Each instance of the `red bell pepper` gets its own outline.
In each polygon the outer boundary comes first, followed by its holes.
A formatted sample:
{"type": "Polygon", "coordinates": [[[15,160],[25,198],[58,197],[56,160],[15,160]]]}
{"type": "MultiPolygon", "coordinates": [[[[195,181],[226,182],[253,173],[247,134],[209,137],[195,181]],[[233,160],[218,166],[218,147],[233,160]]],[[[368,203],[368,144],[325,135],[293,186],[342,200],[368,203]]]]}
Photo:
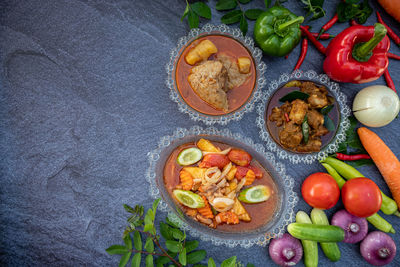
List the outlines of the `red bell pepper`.
{"type": "Polygon", "coordinates": [[[330,43],[326,50],[326,58],[323,65],[324,72],[332,79],[339,82],[362,83],[370,82],[376,80],[384,73],[387,68],[389,63],[387,54],[390,47],[390,41],[386,35],[387,30],[382,24],[377,23],[373,26],[352,26],[346,29],[336,36],[330,43]]]}

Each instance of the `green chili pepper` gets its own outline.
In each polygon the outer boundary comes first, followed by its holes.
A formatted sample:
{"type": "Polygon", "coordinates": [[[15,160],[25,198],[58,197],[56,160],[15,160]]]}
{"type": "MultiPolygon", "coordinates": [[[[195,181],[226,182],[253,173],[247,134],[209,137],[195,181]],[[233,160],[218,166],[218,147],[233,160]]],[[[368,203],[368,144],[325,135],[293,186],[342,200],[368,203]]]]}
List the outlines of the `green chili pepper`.
{"type": "Polygon", "coordinates": [[[304,118],[302,125],[302,130],[304,143],[307,144],[309,139],[309,126],[307,116],[307,114],[304,118]]]}
{"type": "MultiPolygon", "coordinates": [[[[329,157],[327,157],[327,158],[321,161],[321,163],[326,163],[330,165],[332,167],[341,175],[347,180],[360,177],[366,177],[353,167],[335,158],[329,157]]],[[[382,196],[382,200],[381,211],[385,214],[390,215],[394,215],[399,216],[398,207],[396,203],[393,199],[390,198],[381,191],[382,196]]]]}
{"type": "Polygon", "coordinates": [[[283,56],[291,52],[298,44],[300,42],[301,36],[300,24],[304,21],[304,17],[300,16],[297,16],[287,9],[281,6],[275,6],[260,14],[255,24],[254,31],[254,37],[257,44],[262,49],[264,53],[273,56],[283,56]]]}
{"type": "Polygon", "coordinates": [[[338,185],[340,189],[341,189],[346,181],[343,179],[333,167],[326,163],[321,163],[332,177],[334,178],[338,185]]]}

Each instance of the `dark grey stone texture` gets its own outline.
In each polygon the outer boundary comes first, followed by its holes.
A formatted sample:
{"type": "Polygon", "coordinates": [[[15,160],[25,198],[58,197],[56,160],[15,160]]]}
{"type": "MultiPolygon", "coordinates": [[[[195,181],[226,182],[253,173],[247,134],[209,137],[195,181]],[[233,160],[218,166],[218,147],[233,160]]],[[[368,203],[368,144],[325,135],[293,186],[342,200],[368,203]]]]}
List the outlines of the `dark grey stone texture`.
{"type": "MultiPolygon", "coordinates": [[[[0,173],[1,180],[0,199],[0,263],[7,266],[104,266],[117,265],[120,257],[107,255],[104,248],[120,242],[126,216],[121,204],[142,203],[147,209],[151,204],[144,175],[147,165],[146,153],[155,148],[160,137],[172,133],[176,127],[189,127],[195,124],[188,116],[179,112],[176,104],[169,100],[169,92],[164,84],[165,74],[164,67],[169,58],[169,53],[179,38],[189,31],[187,24],[179,21],[185,7],[184,0],[156,1],[118,0],[70,0],[12,1],[2,0],[0,4],[0,173]]],[[[206,242],[200,243],[218,263],[235,254],[243,263],[251,262],[258,266],[273,265],[266,248],[256,247],[249,249],[216,247],[206,242]]],[[[338,263],[330,263],[320,250],[320,266],[367,266],[359,252],[359,245],[339,243],[343,258],[338,263]]],[[[298,46],[287,59],[264,57],[268,69],[266,75],[268,81],[278,78],[280,73],[291,71],[297,60],[299,52],[298,46]]],[[[256,115],[253,111],[238,122],[230,123],[227,128],[250,137],[256,142],[261,143],[255,123],[256,115]]],[[[399,118],[387,126],[375,130],[396,153],[400,157],[399,118]]],[[[309,166],[286,163],[288,171],[296,180],[296,190],[300,195],[300,184],[307,175],[324,169],[317,163],[309,166]]],[[[323,56],[311,45],[302,68],[322,72],[323,56]]],[[[310,23],[315,32],[333,16],[337,1],[325,1],[326,17],[310,23]]],[[[361,172],[375,180],[384,192],[391,194],[375,167],[362,167],[361,172]]],[[[341,84],[341,89],[348,96],[350,105],[357,91],[367,85],[341,84]]],[[[390,72],[396,85],[400,91],[400,63],[390,59],[390,72]]],[[[389,17],[375,1],[371,1],[374,8],[382,11],[384,18],[400,36],[400,24],[389,17]]],[[[290,0],[284,5],[299,14],[305,14],[299,1],[290,0]]],[[[215,10],[215,1],[209,1],[213,15],[212,23],[219,23],[222,13],[215,10]]],[[[384,216],[400,233],[400,220],[393,216],[384,216]]],[[[338,24],[328,32],[336,35],[348,24],[338,24]]],[[[247,8],[263,8],[263,0],[254,0],[247,8]]],[[[301,199],[297,208],[310,211],[310,207],[301,199]]],[[[400,49],[392,43],[391,52],[400,54],[400,49]]],[[[372,25],[377,19],[374,13],[367,21],[372,25]]],[[[393,238],[400,249],[400,240],[398,232],[393,238]]],[[[400,266],[398,255],[390,266],[400,266]]],[[[370,84],[385,84],[383,77],[370,84]]],[[[250,22],[248,35],[252,35],[253,22],[250,22]]],[[[201,26],[208,21],[201,20],[201,26]]]]}

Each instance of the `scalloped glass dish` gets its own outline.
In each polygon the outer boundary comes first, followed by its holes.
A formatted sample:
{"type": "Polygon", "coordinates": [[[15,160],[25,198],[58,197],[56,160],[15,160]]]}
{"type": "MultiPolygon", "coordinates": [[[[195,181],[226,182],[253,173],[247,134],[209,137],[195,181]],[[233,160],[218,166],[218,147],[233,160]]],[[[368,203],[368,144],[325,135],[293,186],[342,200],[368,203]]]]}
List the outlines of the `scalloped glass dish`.
{"type": "Polygon", "coordinates": [[[179,111],[183,113],[187,113],[192,120],[197,121],[201,121],[207,125],[219,124],[224,125],[233,120],[237,121],[241,119],[245,113],[253,110],[256,102],[261,98],[261,89],[265,86],[266,82],[264,76],[266,68],[266,64],[261,60],[262,56],[262,51],[254,46],[254,40],[250,37],[244,37],[239,29],[235,28],[231,28],[224,24],[218,25],[206,24],[204,27],[191,30],[188,35],[180,38],[176,47],[171,50],[169,63],[166,66],[167,77],[166,84],[170,91],[170,99],[177,103],[179,111]],[[233,110],[229,110],[227,114],[223,112],[217,115],[204,111],[190,104],[181,93],[178,87],[176,75],[179,61],[186,49],[195,41],[206,36],[220,36],[227,37],[232,39],[245,48],[251,57],[255,71],[254,85],[251,92],[247,92],[248,97],[238,107],[233,110]]]}
{"type": "Polygon", "coordinates": [[[195,126],[189,129],[177,128],[172,135],[168,135],[161,138],[157,148],[147,154],[148,158],[149,166],[146,173],[146,179],[150,185],[150,194],[153,199],[161,198],[159,209],[163,211],[168,211],[168,215],[171,220],[193,236],[205,241],[210,241],[216,245],[225,245],[229,247],[241,246],[247,248],[254,245],[265,246],[269,241],[272,238],[282,235],[285,231],[286,226],[294,220],[294,208],[298,200],[297,194],[293,192],[294,180],[290,176],[286,174],[285,167],[282,163],[276,162],[273,154],[265,151],[265,148],[260,144],[255,144],[250,138],[246,138],[238,134],[231,133],[228,129],[218,130],[212,127],[204,129],[198,126],[195,126]],[[256,161],[262,165],[266,171],[270,174],[276,185],[278,199],[276,208],[270,220],[259,227],[251,230],[232,232],[209,228],[209,227],[196,221],[182,212],[165,187],[164,180],[164,168],[169,157],[174,150],[181,145],[198,140],[200,136],[208,139],[211,141],[223,143],[242,149],[250,153],[256,161]]]}
{"type": "Polygon", "coordinates": [[[275,152],[280,159],[289,159],[290,162],[296,164],[302,162],[308,164],[310,164],[317,160],[323,159],[337,150],[340,143],[346,139],[346,130],[350,127],[350,123],[348,117],[350,114],[350,108],[346,105],[347,98],[339,89],[339,85],[329,79],[327,75],[323,74],[318,74],[314,71],[310,70],[305,72],[297,70],[290,74],[286,72],[279,77],[279,80],[275,80],[270,83],[268,90],[263,92],[261,99],[261,103],[258,104],[256,109],[258,114],[256,121],[256,125],[258,126],[261,139],[265,141],[268,150],[275,152]],[[291,80],[299,80],[315,82],[317,84],[324,85],[328,90],[329,94],[335,98],[337,105],[333,111],[337,111],[336,120],[336,131],[332,134],[328,141],[324,142],[319,152],[311,152],[307,153],[294,152],[284,148],[280,144],[272,135],[268,129],[266,121],[269,115],[265,113],[270,110],[270,102],[275,98],[275,93],[291,80]]]}

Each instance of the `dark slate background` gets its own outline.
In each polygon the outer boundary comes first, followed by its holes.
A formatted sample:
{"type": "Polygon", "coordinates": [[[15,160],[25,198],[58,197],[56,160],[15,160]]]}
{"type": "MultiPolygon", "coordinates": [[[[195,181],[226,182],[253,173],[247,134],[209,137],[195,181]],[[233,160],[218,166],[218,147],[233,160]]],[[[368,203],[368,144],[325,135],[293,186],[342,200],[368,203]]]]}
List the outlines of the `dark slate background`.
{"type": "MultiPolygon", "coordinates": [[[[144,175],[147,166],[146,153],[155,148],[159,137],[172,133],[176,127],[189,127],[195,124],[185,115],[178,112],[176,104],[169,100],[167,88],[164,84],[165,74],[164,67],[169,58],[169,53],[179,38],[189,31],[187,24],[179,21],[185,7],[185,0],[162,1],[110,0],[43,0],[39,1],[0,1],[0,149],[1,153],[0,164],[1,187],[0,192],[0,263],[10,266],[75,266],[79,265],[98,266],[118,265],[119,256],[108,256],[104,249],[113,244],[122,243],[121,237],[126,217],[122,204],[143,204],[147,209],[151,204],[144,175]]],[[[251,262],[258,266],[273,265],[266,248],[254,247],[250,249],[217,247],[202,241],[200,246],[219,262],[235,254],[244,263],[251,262]]],[[[368,265],[359,254],[359,245],[341,243],[342,259],[335,264],[330,262],[320,253],[320,266],[354,266],[368,265]]],[[[288,59],[264,57],[268,69],[266,76],[268,81],[278,78],[280,73],[291,71],[297,60],[300,48],[296,47],[288,59]]],[[[229,123],[228,128],[261,142],[255,123],[256,115],[254,111],[239,122],[229,123]]],[[[387,126],[375,130],[396,153],[400,157],[399,118],[387,126]]],[[[310,166],[286,164],[288,171],[296,180],[296,192],[305,176],[323,169],[316,163],[310,166]]],[[[322,72],[323,56],[311,45],[303,68],[322,72]]],[[[337,1],[325,1],[327,16],[310,24],[315,31],[333,16],[337,1]]],[[[364,174],[374,179],[385,193],[390,193],[376,169],[372,166],[360,168],[364,174]]],[[[396,85],[400,90],[400,62],[390,61],[389,69],[396,85]]],[[[388,16],[375,1],[370,1],[373,7],[383,12],[383,17],[400,36],[400,24],[388,16]]],[[[351,102],[357,91],[366,85],[340,84],[351,102]]],[[[284,5],[299,14],[304,14],[299,1],[290,0],[284,5]]],[[[219,23],[223,14],[214,9],[215,1],[209,1],[213,16],[212,23],[219,23]]],[[[400,218],[384,216],[400,233],[400,218]]],[[[263,1],[257,0],[243,8],[263,8],[263,1]]],[[[338,24],[329,31],[333,34],[339,33],[348,24],[338,24]]],[[[310,207],[301,200],[297,208],[310,211],[310,207]]],[[[391,52],[400,54],[400,49],[392,43],[391,52]]],[[[391,266],[400,266],[400,256],[396,257],[391,266]]],[[[392,237],[400,249],[399,233],[392,237]]],[[[383,77],[370,84],[385,84],[383,77]]],[[[368,20],[369,25],[377,21],[374,14],[368,20]]],[[[248,34],[252,35],[252,22],[248,34]]]]}

